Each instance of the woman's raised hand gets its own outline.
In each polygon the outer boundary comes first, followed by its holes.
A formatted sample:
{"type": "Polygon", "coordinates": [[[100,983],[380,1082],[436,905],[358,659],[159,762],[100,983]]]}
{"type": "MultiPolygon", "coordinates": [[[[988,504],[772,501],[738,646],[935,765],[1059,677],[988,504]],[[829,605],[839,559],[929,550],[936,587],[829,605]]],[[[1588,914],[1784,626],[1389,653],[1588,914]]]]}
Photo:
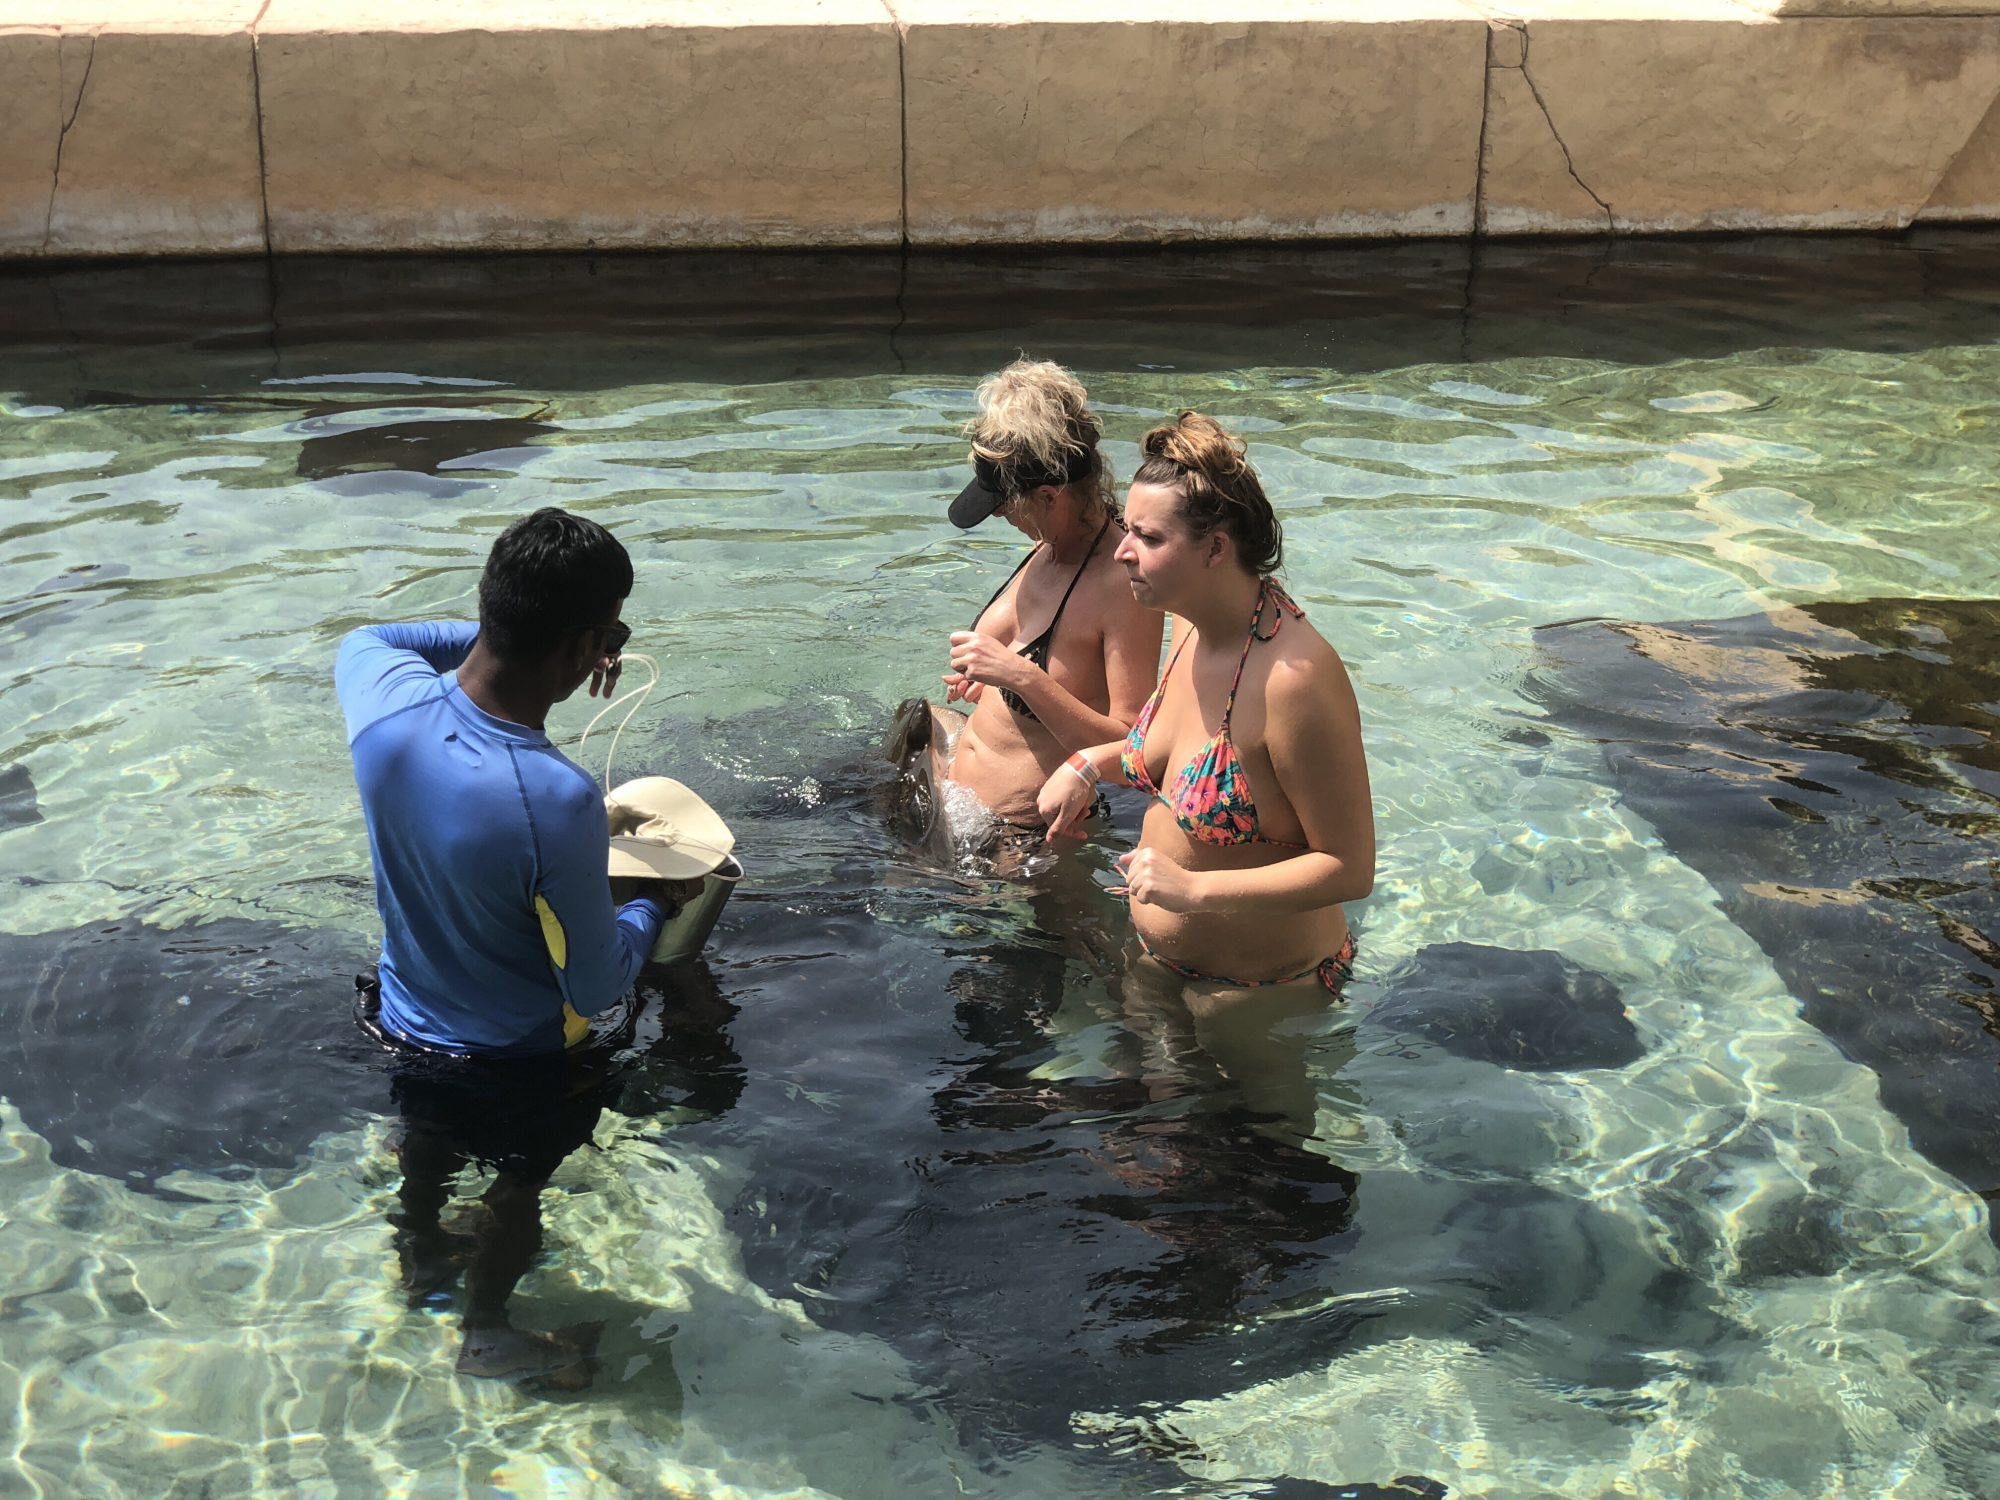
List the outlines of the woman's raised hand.
{"type": "Polygon", "coordinates": [[[985,684],[973,680],[959,672],[945,673],[942,679],[946,686],[946,702],[964,701],[976,704],[983,694],[985,684]]]}
{"type": "Polygon", "coordinates": [[[958,695],[975,702],[978,696],[970,688],[988,685],[1019,691],[1028,675],[1041,671],[1017,652],[990,636],[971,631],[957,631],[950,635],[950,665],[954,675],[965,680],[970,686],[958,695]]]}

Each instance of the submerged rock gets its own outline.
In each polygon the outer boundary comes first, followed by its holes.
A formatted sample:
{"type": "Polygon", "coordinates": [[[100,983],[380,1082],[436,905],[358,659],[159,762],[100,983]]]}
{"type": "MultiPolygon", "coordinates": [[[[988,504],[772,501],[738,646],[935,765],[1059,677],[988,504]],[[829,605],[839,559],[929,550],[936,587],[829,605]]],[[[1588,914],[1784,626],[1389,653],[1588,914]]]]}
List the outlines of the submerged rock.
{"type": "Polygon", "coordinates": [[[1425,948],[1384,982],[1385,995],[1366,1015],[1363,1029],[1421,1036],[1456,1055],[1524,1071],[1622,1067],[1643,1057],[1645,1050],[1614,983],[1550,950],[1519,951],[1452,942],[1425,948]]]}
{"type": "Polygon", "coordinates": [[[1772,616],[1667,625],[1589,622],[1550,627],[1538,633],[1544,661],[1528,685],[1555,723],[1601,743],[1618,791],[1674,852],[1715,886],[1727,914],[1762,946],[1813,1024],[1880,1077],[1883,1102],[1907,1124],[1917,1148],[1980,1191],[2000,1188],[2000,716],[2000,601],[1891,599],[1813,605],[1772,616]]]}

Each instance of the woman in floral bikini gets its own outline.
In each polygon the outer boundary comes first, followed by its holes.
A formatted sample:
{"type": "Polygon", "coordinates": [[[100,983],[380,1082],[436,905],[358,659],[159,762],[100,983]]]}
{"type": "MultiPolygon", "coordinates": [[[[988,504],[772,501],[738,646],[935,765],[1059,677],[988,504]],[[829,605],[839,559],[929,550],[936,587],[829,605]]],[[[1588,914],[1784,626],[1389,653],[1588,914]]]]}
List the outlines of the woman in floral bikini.
{"type": "Polygon", "coordinates": [[[1116,550],[1138,602],[1173,616],[1170,663],[1126,738],[1079,751],[1049,776],[1038,803],[1052,836],[1070,831],[1092,806],[1099,780],[1136,786],[1152,795],[1138,849],[1122,858],[1140,955],[1135,966],[1178,977],[1190,993],[1298,985],[1337,990],[1349,971],[1355,945],[1341,904],[1369,895],[1376,865],[1373,817],[1355,693],[1339,658],[1272,576],[1282,562],[1281,528],[1239,441],[1208,417],[1190,412],[1148,434],[1125,508],[1127,532],[1116,550]]]}

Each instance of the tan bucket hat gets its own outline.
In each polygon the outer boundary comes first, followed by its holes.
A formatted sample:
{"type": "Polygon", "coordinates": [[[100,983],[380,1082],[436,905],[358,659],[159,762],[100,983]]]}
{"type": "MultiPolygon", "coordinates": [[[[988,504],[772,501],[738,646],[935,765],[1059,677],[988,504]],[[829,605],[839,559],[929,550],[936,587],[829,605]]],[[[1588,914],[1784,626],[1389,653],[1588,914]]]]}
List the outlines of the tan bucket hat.
{"type": "Polygon", "coordinates": [[[682,880],[706,876],[729,860],[735,845],[734,835],[720,817],[696,794],[677,781],[663,777],[644,777],[623,783],[605,797],[610,829],[609,875],[613,877],[682,880]]]}

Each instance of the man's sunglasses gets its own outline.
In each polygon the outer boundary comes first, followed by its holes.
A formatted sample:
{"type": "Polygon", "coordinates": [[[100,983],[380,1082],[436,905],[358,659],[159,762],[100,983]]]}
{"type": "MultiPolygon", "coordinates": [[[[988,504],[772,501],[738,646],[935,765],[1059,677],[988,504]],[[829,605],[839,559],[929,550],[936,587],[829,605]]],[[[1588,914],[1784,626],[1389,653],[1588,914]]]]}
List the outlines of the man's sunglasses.
{"type": "Polygon", "coordinates": [[[580,627],[589,630],[596,630],[602,632],[604,639],[602,655],[615,659],[619,657],[631,638],[633,631],[631,626],[621,621],[609,625],[580,627]]]}

